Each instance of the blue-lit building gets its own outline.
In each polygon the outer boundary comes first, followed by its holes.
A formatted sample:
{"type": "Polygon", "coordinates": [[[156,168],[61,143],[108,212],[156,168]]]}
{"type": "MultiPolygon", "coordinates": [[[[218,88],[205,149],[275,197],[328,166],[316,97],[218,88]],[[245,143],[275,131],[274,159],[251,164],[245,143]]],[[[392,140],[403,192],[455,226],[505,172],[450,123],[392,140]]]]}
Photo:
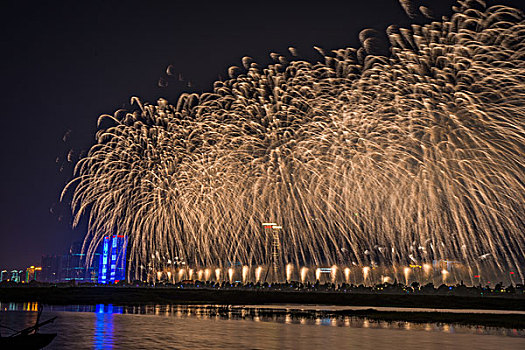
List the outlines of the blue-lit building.
{"type": "Polygon", "coordinates": [[[98,279],[98,283],[103,284],[112,284],[126,279],[126,237],[122,235],[105,236],[102,245],[102,251],[100,257],[98,279]]]}

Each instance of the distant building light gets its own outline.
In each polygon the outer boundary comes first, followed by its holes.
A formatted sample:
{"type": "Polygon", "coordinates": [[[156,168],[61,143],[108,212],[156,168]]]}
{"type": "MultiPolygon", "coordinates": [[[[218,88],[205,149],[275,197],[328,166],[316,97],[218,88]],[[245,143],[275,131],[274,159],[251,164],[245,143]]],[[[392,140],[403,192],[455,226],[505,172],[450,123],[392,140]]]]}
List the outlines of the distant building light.
{"type": "Polygon", "coordinates": [[[261,224],[265,227],[270,227],[277,226],[277,224],[275,223],[263,223],[261,224]]]}

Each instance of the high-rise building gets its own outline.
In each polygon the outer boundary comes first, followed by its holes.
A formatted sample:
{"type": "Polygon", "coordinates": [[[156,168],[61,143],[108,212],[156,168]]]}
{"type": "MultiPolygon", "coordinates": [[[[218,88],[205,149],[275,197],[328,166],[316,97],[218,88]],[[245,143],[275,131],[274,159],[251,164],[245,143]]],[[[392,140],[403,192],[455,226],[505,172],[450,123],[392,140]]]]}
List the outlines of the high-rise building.
{"type": "Polygon", "coordinates": [[[98,283],[105,284],[116,283],[126,279],[126,247],[127,243],[125,235],[114,235],[105,237],[102,243],[102,252],[100,256],[98,279],[98,283]]]}
{"type": "Polygon", "coordinates": [[[78,282],[96,282],[98,277],[98,269],[99,255],[98,250],[94,254],[92,261],[86,261],[86,255],[82,249],[82,242],[74,242],[71,246],[69,252],[62,257],[61,266],[61,273],[60,280],[65,281],[70,281],[74,280],[78,282]]]}
{"type": "Polygon", "coordinates": [[[41,263],[42,268],[41,277],[42,282],[49,282],[53,283],[61,281],[62,277],[62,255],[46,255],[42,256],[41,263]]]}

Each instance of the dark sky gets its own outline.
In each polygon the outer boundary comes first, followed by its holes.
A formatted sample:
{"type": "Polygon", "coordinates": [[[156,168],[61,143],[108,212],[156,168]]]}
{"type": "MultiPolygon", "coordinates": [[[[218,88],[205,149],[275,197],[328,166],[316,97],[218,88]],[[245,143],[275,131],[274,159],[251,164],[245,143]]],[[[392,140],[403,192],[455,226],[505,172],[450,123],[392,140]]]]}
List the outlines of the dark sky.
{"type": "MultiPolygon", "coordinates": [[[[2,1],[0,6],[1,46],[1,100],[2,112],[0,207],[0,269],[40,264],[41,254],[62,254],[73,241],[82,236],[86,228],[71,230],[71,216],[66,204],[59,204],[60,192],[72,174],[72,163],[67,162],[67,154],[71,149],[76,159],[93,144],[98,116],[129,105],[130,96],[137,96],[152,103],[162,96],[173,103],[182,91],[207,91],[220,74],[224,77],[229,66],[240,65],[240,59],[246,55],[263,64],[269,63],[269,52],[287,53],[288,46],[296,46],[303,57],[314,60],[319,58],[312,49],[314,45],[329,49],[359,45],[358,34],[362,29],[372,27],[382,31],[391,23],[407,26],[410,21],[396,0],[332,1],[229,2],[224,1],[76,1],[2,1]],[[167,88],[160,88],[157,83],[170,63],[185,81],[172,80],[167,88]]],[[[453,0],[426,0],[427,5],[440,14],[448,13],[453,0]]],[[[522,1],[505,1],[517,5],[522,1]]]]}

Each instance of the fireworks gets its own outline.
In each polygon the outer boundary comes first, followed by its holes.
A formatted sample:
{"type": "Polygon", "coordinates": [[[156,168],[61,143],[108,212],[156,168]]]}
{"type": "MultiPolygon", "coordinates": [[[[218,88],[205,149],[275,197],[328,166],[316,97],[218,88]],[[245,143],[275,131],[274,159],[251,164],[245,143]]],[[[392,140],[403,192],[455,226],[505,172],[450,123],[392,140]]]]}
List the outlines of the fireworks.
{"type": "MultiPolygon", "coordinates": [[[[379,56],[373,31],[363,31],[363,48],[343,48],[324,55],[323,62],[313,63],[272,53],[275,63],[263,69],[246,56],[242,61],[244,69],[230,67],[230,80],[215,82],[212,92],[182,95],[174,106],[162,99],[151,105],[132,98],[138,109],[99,117],[112,120],[113,125],[98,131],[97,142],[75,168],[75,177],[64,191],[73,190],[72,206],[76,224],[84,214],[89,218],[89,232],[85,242],[90,256],[104,236],[114,232],[127,235],[129,256],[133,264],[161,268],[176,257],[193,268],[270,265],[273,239],[266,234],[261,223],[269,221],[283,226],[278,233],[280,266],[351,264],[362,266],[378,264],[401,265],[444,259],[457,260],[472,268],[486,263],[495,269],[514,265],[523,279],[525,178],[525,24],[522,12],[503,6],[484,8],[480,2],[463,1],[450,19],[402,30],[392,26],[387,31],[391,46],[389,56],[379,56]]],[[[407,11],[415,11],[404,2],[407,11]]]]}

